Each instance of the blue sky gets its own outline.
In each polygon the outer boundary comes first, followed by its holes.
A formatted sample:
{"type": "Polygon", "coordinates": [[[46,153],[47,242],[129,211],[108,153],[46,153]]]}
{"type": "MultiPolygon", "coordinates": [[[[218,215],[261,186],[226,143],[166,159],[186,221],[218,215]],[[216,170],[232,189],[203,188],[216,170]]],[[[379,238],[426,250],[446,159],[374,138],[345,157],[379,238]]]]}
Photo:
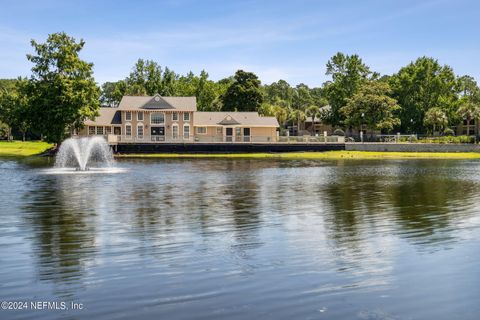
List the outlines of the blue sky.
{"type": "Polygon", "coordinates": [[[305,83],[311,86],[319,86],[328,78],[325,74],[325,65],[330,56],[339,51],[350,54],[357,53],[375,71],[385,74],[391,74],[418,57],[425,55],[437,58],[441,63],[450,65],[458,75],[469,74],[480,80],[480,2],[473,0],[446,1],[442,0],[356,1],[280,1],[208,1],[180,0],[157,1],[65,0],[61,1],[45,0],[30,1],[16,0],[0,0],[0,79],[29,75],[31,66],[24,55],[31,52],[30,39],[44,41],[49,33],[64,31],[76,38],[82,38],[87,42],[81,57],[94,64],[96,82],[113,81],[125,78],[138,58],[151,59],[180,73],[207,71],[212,79],[217,80],[233,74],[238,68],[255,72],[265,84],[283,78],[292,84],[305,83]]]}

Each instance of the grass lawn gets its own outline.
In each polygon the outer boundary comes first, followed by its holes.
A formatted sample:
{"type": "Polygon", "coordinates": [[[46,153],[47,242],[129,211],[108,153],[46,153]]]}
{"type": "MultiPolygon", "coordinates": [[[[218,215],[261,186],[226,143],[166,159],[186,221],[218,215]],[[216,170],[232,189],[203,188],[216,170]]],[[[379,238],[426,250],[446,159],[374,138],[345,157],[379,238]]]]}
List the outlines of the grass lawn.
{"type": "Polygon", "coordinates": [[[35,155],[39,154],[47,150],[54,145],[44,142],[40,141],[29,141],[25,142],[19,141],[0,141],[0,156],[9,157],[23,157],[35,155]]]}
{"type": "Polygon", "coordinates": [[[329,151],[327,152],[305,152],[283,153],[256,153],[234,154],[126,154],[116,155],[117,158],[234,158],[257,159],[314,159],[335,160],[350,159],[354,160],[377,159],[480,159],[480,153],[445,153],[423,152],[378,152],[356,151],[329,151]]]}

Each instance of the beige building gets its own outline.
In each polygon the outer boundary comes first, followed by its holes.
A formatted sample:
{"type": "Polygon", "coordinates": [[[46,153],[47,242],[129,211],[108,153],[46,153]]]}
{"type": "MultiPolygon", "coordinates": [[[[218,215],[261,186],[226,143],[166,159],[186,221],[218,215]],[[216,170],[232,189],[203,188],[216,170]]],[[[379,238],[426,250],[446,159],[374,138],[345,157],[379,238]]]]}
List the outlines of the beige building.
{"type": "Polygon", "coordinates": [[[196,97],[163,97],[159,95],[154,96],[124,96],[117,108],[100,108],[98,117],[93,121],[89,120],[85,122],[85,126],[78,134],[83,136],[102,135],[107,137],[110,143],[144,143],[177,142],[272,142],[277,141],[277,130],[279,126],[276,118],[260,116],[257,112],[197,112],[196,107],[196,97]]]}

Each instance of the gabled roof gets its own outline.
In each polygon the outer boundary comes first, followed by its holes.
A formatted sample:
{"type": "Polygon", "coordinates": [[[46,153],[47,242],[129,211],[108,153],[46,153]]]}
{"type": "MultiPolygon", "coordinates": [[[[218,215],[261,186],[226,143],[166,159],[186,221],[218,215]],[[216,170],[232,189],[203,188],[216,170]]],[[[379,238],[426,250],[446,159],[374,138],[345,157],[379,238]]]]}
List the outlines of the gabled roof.
{"type": "Polygon", "coordinates": [[[169,103],[163,98],[159,95],[158,94],[154,96],[153,96],[149,101],[140,108],[144,109],[174,109],[176,108],[169,103]]]}
{"type": "Polygon", "coordinates": [[[278,120],[274,117],[265,117],[261,116],[256,112],[196,112],[193,119],[194,121],[194,126],[211,126],[234,125],[238,125],[256,127],[279,127],[278,120]]]}
{"type": "Polygon", "coordinates": [[[153,96],[123,96],[123,97],[118,107],[118,110],[127,110],[131,111],[140,110],[156,110],[154,109],[164,110],[191,111],[196,111],[196,97],[163,97],[159,95],[153,96]]]}
{"type": "Polygon", "coordinates": [[[229,114],[222,119],[218,124],[225,125],[230,125],[241,124],[236,120],[229,114]]]}
{"type": "Polygon", "coordinates": [[[86,125],[104,125],[121,124],[121,114],[118,108],[105,107],[101,107],[100,109],[99,107],[99,115],[100,116],[96,117],[94,121],[88,120],[83,123],[86,125]]]}

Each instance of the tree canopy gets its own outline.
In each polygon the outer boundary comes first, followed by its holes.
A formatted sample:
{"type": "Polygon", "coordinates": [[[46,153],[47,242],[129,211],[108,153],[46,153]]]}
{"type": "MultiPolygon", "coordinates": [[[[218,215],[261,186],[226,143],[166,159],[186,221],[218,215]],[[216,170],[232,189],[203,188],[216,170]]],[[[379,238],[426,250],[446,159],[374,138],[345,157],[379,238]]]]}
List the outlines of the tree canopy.
{"type": "Polygon", "coordinates": [[[329,122],[334,126],[342,124],[345,119],[344,114],[340,111],[347,103],[347,99],[353,97],[357,92],[360,86],[372,76],[370,69],[362,60],[358,55],[346,55],[339,52],[328,61],[326,67],[326,75],[330,75],[332,77],[332,81],[327,82],[324,87],[325,95],[331,107],[331,110],[329,122]]]}
{"type": "Polygon", "coordinates": [[[228,87],[226,91],[222,96],[223,107],[222,110],[227,111],[257,111],[260,107],[263,101],[263,96],[260,87],[261,83],[257,76],[254,73],[241,70],[238,70],[235,74],[233,83],[228,87]]]}
{"type": "Polygon", "coordinates": [[[29,101],[28,106],[28,115],[32,120],[32,127],[45,137],[45,141],[59,143],[68,135],[68,130],[77,129],[81,127],[86,119],[93,119],[98,115],[99,99],[99,89],[94,80],[92,70],[93,64],[80,59],[79,53],[83,48],[85,43],[82,39],[78,42],[73,38],[62,32],[49,35],[45,43],[39,43],[34,40],[30,41],[36,53],[27,55],[28,60],[34,64],[31,77],[28,83],[27,92],[29,101]]]}
{"type": "Polygon", "coordinates": [[[452,69],[448,66],[441,66],[436,59],[425,57],[421,57],[416,60],[405,67],[401,68],[399,72],[391,77],[389,82],[392,89],[392,97],[396,99],[402,108],[400,113],[401,125],[400,130],[404,132],[422,132],[426,112],[431,108],[437,108],[443,111],[453,124],[458,120],[455,111],[457,107],[458,95],[456,79],[452,69]]]}
{"type": "Polygon", "coordinates": [[[345,118],[345,125],[359,128],[364,125],[371,130],[385,130],[389,131],[400,124],[400,120],[396,114],[401,109],[396,100],[389,96],[390,88],[387,83],[376,81],[368,81],[363,84],[355,94],[351,98],[347,99],[347,104],[340,109],[345,118]]]}
{"type": "Polygon", "coordinates": [[[257,75],[240,69],[232,76],[216,81],[210,79],[207,71],[203,70],[198,74],[191,72],[181,75],[153,60],[138,59],[125,79],[102,83],[100,92],[93,79],[92,64],[82,60],[79,55],[85,44],[83,40],[78,41],[64,33],[50,34],[45,43],[31,42],[35,53],[26,56],[33,64],[30,79],[0,79],[0,119],[2,128],[13,127],[16,133],[30,130],[43,135],[47,141],[59,142],[67,136],[72,129],[80,128],[86,119],[93,119],[97,114],[98,106],[117,107],[122,97],[128,95],[196,96],[198,111],[257,111],[264,116],[276,116],[283,130],[295,125],[300,129],[307,116],[318,119],[335,127],[358,127],[363,124],[372,130],[424,133],[431,130],[456,125],[463,120],[467,125],[480,116],[480,90],[474,78],[468,75],[456,76],[452,68],[429,57],[421,57],[402,68],[395,74],[381,76],[375,72],[356,54],[337,53],[329,59],[326,65],[326,75],[331,78],[320,87],[310,87],[303,83],[293,85],[282,79],[272,83],[262,85],[257,75]]]}

